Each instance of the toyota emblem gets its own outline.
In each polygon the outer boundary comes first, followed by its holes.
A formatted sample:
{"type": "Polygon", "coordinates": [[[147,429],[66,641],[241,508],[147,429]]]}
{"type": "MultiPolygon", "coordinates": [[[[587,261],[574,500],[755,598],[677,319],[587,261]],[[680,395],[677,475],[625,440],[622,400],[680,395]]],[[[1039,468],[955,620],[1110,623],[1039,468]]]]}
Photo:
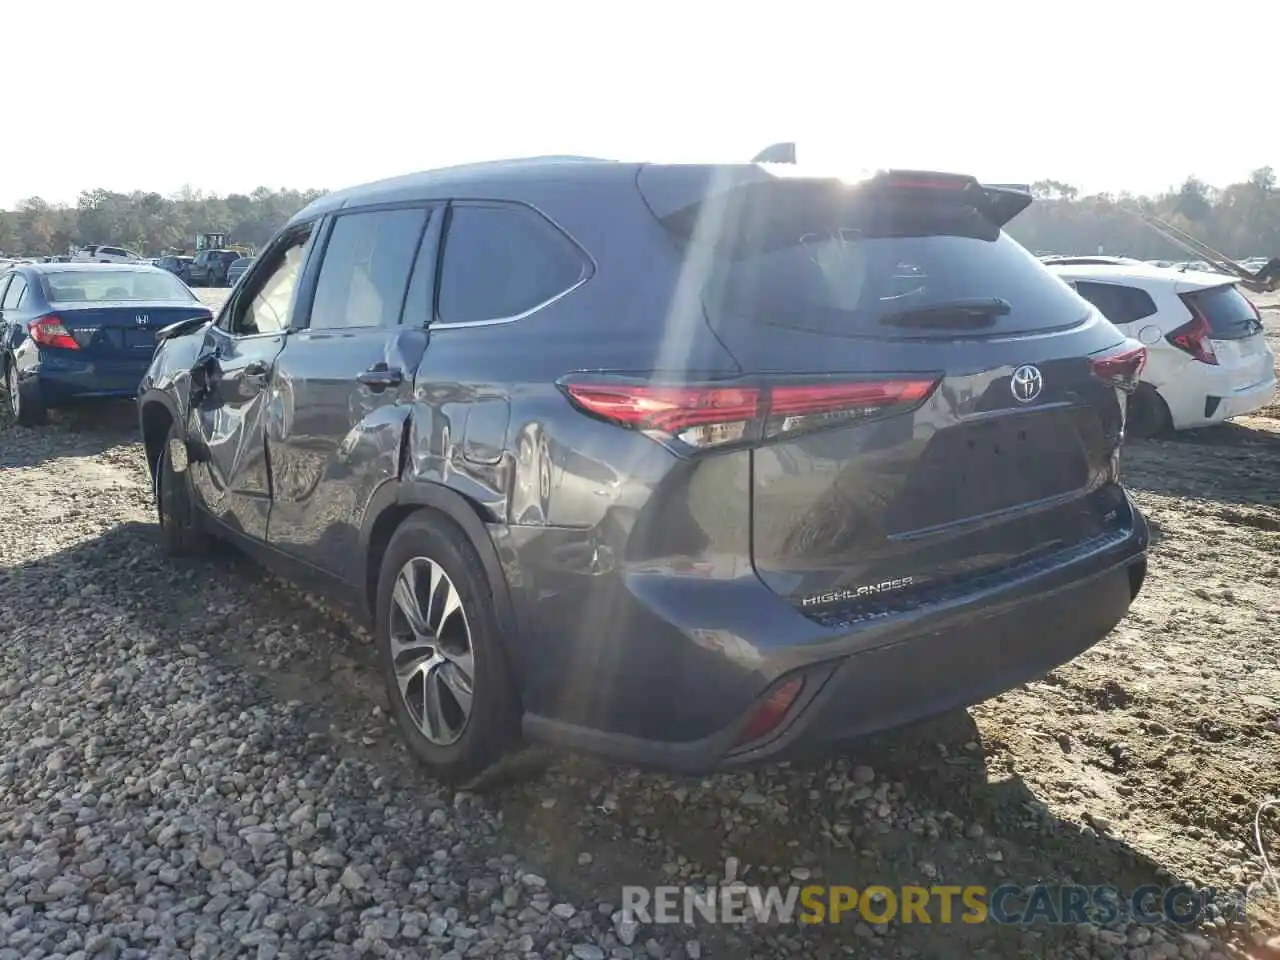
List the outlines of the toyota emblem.
{"type": "Polygon", "coordinates": [[[1028,403],[1036,399],[1043,390],[1043,378],[1039,369],[1035,365],[1026,364],[1018,367],[1013,371],[1010,382],[1010,389],[1015,399],[1022,403],[1028,403]]]}

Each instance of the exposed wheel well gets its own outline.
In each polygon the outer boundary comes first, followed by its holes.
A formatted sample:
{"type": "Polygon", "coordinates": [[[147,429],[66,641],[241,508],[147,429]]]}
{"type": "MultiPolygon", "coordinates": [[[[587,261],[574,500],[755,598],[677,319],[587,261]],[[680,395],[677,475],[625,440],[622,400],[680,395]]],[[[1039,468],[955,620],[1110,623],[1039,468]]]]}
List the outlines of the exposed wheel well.
{"type": "Polygon", "coordinates": [[[1130,435],[1140,438],[1165,438],[1172,431],[1173,425],[1171,414],[1167,403],[1156,388],[1148,383],[1141,383],[1128,400],[1129,408],[1128,414],[1130,435]]]}
{"type": "Polygon", "coordinates": [[[141,415],[144,446],[146,451],[148,468],[154,478],[155,469],[173,421],[169,411],[161,402],[150,402],[143,406],[141,415]]]}

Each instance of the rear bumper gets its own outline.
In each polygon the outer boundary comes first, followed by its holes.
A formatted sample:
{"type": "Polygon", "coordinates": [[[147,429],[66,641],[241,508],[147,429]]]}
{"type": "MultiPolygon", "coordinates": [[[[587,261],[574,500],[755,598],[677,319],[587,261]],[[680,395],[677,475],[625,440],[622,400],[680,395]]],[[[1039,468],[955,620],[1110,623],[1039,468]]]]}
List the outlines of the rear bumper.
{"type": "Polygon", "coordinates": [[[124,398],[136,396],[139,384],[149,367],[150,359],[118,361],[87,360],[59,356],[55,358],[43,356],[38,364],[25,370],[24,379],[34,383],[41,401],[50,407],[69,400],[99,398],[124,398]]]}
{"type": "MultiPolygon", "coordinates": [[[[938,713],[974,704],[1048,672],[1097,643],[1124,617],[1146,574],[1147,524],[1135,507],[1133,528],[1086,553],[947,602],[835,630],[821,628],[782,602],[794,620],[755,609],[725,610],[743,650],[753,649],[760,689],[745,710],[737,706],[730,721],[697,740],[675,742],[638,737],[526,713],[524,730],[531,738],[607,756],[618,761],[693,774],[776,759],[841,740],[901,726],[938,713]],[[795,676],[805,679],[800,694],[779,725],[767,736],[740,749],[734,747],[759,703],[795,676]],[[744,637],[743,621],[758,623],[766,634],[791,622],[790,636],[744,637]]],[[[696,684],[709,692],[729,686],[713,675],[702,675],[696,684]]],[[[597,682],[612,689],[626,689],[617,677],[600,677],[597,682]]],[[[694,643],[709,631],[688,630],[694,643]]],[[[723,669],[741,669],[743,657],[735,664],[724,662],[723,669]]],[[[671,677],[671,685],[688,687],[683,678],[671,677]]],[[[674,710],[669,698],[655,709],[674,710]]]]}
{"type": "Polygon", "coordinates": [[[1215,425],[1233,417],[1251,414],[1269,405],[1276,395],[1277,381],[1274,371],[1261,382],[1249,377],[1242,377],[1238,371],[1229,370],[1213,371],[1202,375],[1203,391],[1179,391],[1180,398],[1175,401],[1171,396],[1166,395],[1175,428],[1184,429],[1215,425]]]}

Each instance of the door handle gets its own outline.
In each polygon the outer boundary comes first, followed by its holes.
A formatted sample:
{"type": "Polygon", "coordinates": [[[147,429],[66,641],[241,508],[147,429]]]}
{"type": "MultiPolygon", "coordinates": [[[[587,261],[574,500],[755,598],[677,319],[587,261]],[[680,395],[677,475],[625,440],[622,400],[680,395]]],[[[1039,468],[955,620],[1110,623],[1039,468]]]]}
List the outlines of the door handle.
{"type": "Polygon", "coordinates": [[[357,375],[357,380],[377,392],[391,387],[398,386],[403,380],[403,374],[401,370],[389,367],[384,363],[378,363],[357,375]]]}

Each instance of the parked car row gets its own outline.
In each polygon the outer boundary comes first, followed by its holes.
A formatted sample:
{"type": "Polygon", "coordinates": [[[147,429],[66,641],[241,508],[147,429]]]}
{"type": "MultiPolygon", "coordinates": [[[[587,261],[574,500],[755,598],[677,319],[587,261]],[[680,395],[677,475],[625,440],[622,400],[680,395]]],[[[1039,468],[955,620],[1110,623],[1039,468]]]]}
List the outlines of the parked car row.
{"type": "MultiPolygon", "coordinates": [[[[1231,283],[1131,265],[1039,263],[1002,229],[1032,201],[1027,192],[950,174],[889,171],[857,184],[785,173],[768,165],[682,166],[560,158],[457,167],[327,194],[293,217],[240,277],[216,318],[165,270],[149,266],[21,265],[0,277],[0,344],[12,410],[25,423],[77,383],[94,395],[135,393],[165,550],[196,555],[217,537],[343,602],[373,625],[395,719],[413,753],[443,777],[470,777],[526,736],[631,762],[693,772],[752,763],[976,702],[1041,674],[1095,644],[1124,616],[1146,578],[1147,524],[1118,479],[1127,415],[1138,418],[1150,352],[1242,357],[1253,333],[1231,283]],[[1156,309],[1137,317],[1124,313],[1090,285],[1141,289],[1156,309]]],[[[1215,389],[1230,411],[1246,375],[1238,363],[1215,389]]]]}
{"type": "MultiPolygon", "coordinates": [[[[90,244],[79,248],[67,259],[73,262],[148,264],[159,267],[177,276],[190,286],[216,287],[232,285],[252,259],[232,249],[212,249],[202,250],[194,256],[168,254],[157,258],[145,259],[133,251],[117,246],[90,244]]],[[[44,262],[52,258],[39,258],[44,262]]]]}

